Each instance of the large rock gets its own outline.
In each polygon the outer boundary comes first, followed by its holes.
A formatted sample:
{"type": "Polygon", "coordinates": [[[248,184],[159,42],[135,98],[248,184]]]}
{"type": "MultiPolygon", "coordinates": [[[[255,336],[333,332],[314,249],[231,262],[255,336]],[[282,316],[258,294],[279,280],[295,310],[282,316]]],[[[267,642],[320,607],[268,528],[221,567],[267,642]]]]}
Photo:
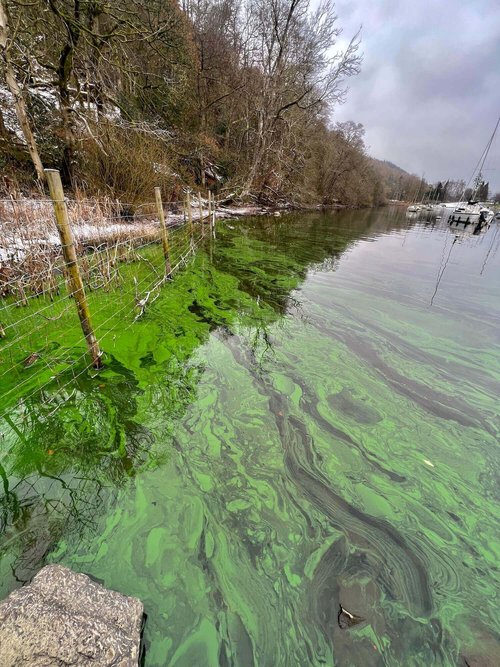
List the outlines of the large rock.
{"type": "Polygon", "coordinates": [[[143,614],[143,605],[139,600],[107,589],[91,580],[88,576],[75,573],[60,565],[50,565],[45,567],[36,575],[31,584],[13,592],[0,605],[0,667],[137,667],[139,658],[141,629],[143,614]]]}

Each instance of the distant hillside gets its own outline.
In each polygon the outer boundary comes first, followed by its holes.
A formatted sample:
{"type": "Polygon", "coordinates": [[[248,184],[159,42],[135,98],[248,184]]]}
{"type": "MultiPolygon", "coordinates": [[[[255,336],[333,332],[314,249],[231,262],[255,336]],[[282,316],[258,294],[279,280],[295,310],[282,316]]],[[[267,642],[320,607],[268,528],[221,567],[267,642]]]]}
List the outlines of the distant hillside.
{"type": "Polygon", "coordinates": [[[384,185],[385,195],[388,199],[394,199],[410,201],[416,198],[419,191],[422,187],[422,178],[414,174],[411,174],[392,162],[385,160],[381,160],[369,157],[370,161],[373,167],[379,175],[384,185]]]}
{"type": "Polygon", "coordinates": [[[406,175],[411,175],[411,174],[392,162],[387,160],[380,160],[376,158],[370,158],[377,168],[382,168],[387,167],[399,173],[406,175]]]}

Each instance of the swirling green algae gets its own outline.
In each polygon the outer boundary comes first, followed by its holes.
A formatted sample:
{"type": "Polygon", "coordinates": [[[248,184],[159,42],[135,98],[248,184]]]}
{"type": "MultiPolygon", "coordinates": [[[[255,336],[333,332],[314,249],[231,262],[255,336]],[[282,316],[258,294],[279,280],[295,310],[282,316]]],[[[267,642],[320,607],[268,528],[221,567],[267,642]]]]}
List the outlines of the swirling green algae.
{"type": "MultiPolygon", "coordinates": [[[[467,290],[451,295],[443,285],[442,306],[432,311],[419,303],[434,278],[436,265],[410,264],[413,281],[406,289],[397,284],[405,253],[418,241],[417,230],[398,234],[398,223],[381,214],[337,216],[335,228],[330,218],[250,222],[241,230],[223,229],[213,251],[213,266],[201,255],[196,265],[165,290],[145,321],[108,343],[116,361],[97,380],[85,379],[70,407],[84,417],[84,398],[104,414],[87,440],[76,427],[69,434],[76,440],[72,455],[55,455],[41,463],[49,427],[55,418],[67,424],[65,409],[50,418],[43,433],[27,425],[20,433],[39,453],[39,468],[67,467],[66,475],[81,467],[102,482],[102,510],[95,506],[91,524],[56,530],[49,557],[100,577],[110,586],[144,599],[147,611],[148,665],[409,665],[459,665],[459,650],[494,651],[499,629],[494,603],[498,582],[498,491],[495,485],[496,407],[499,386],[498,335],[493,327],[498,314],[499,274],[490,275],[487,291],[477,282],[473,313],[467,290]],[[105,455],[79,459],[78,442],[90,449],[105,431],[119,434],[131,464],[113,469],[105,455]],[[338,602],[368,619],[366,624],[342,633],[336,625],[338,602]],[[368,234],[384,233],[370,249],[366,269],[349,269],[368,234]],[[393,267],[379,267],[374,252],[404,238],[405,250],[391,257],[393,267]],[[139,456],[131,446],[130,424],[143,430],[139,456]],[[477,337],[478,299],[481,303],[482,338],[477,337]],[[104,404],[96,381],[110,387],[104,404]]],[[[13,465],[8,475],[29,473],[32,452],[21,458],[27,468],[13,465]]],[[[441,248],[442,234],[425,237],[427,249],[441,248]]],[[[9,550],[2,560],[2,575],[16,553],[9,550]]],[[[13,446],[20,436],[8,434],[13,446]]]]}

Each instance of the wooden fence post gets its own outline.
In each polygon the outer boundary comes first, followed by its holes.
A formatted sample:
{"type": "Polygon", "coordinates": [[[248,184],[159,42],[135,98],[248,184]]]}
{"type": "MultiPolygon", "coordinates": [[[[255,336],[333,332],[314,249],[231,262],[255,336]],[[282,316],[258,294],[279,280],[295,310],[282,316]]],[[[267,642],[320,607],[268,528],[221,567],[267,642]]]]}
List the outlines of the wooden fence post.
{"type": "Polygon", "coordinates": [[[168,233],[165,218],[161,195],[161,191],[160,187],[155,187],[155,196],[157,211],[160,222],[161,235],[162,241],[163,251],[165,259],[165,276],[168,278],[171,274],[171,268],[169,244],[168,233]]]}
{"type": "Polygon", "coordinates": [[[217,203],[217,199],[215,195],[214,194],[213,203],[213,229],[214,239],[215,237],[216,217],[217,203]]]}
{"type": "Polygon", "coordinates": [[[75,300],[82,330],[86,340],[94,368],[102,368],[101,353],[100,348],[92,326],[90,313],[78,264],[74,241],[71,229],[59,171],[52,169],[46,169],[45,174],[53,202],[56,222],[57,227],[62,247],[63,255],[66,266],[71,294],[75,300]]]}
{"type": "Polygon", "coordinates": [[[201,194],[199,191],[198,193],[199,213],[200,223],[202,226],[202,235],[203,233],[203,214],[202,201],[201,194]]]}
{"type": "Polygon", "coordinates": [[[191,249],[193,248],[194,240],[194,234],[192,214],[191,201],[191,195],[189,191],[187,193],[187,207],[188,219],[190,239],[191,249]]]}

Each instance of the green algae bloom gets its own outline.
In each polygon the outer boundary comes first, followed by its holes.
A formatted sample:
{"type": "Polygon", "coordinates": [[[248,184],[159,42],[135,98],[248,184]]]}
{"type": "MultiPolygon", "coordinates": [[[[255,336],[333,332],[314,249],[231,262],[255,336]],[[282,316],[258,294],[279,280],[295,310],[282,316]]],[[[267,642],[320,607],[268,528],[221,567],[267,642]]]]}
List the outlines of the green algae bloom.
{"type": "Polygon", "coordinates": [[[89,298],[105,354],[104,371],[85,370],[84,348],[73,312],[55,302],[52,321],[40,332],[26,330],[23,345],[0,354],[2,413],[0,449],[0,596],[29,580],[45,562],[57,562],[99,578],[107,586],[142,599],[148,616],[145,628],[146,667],[234,666],[283,667],[327,665],[343,667],[457,665],[500,655],[498,461],[500,374],[500,224],[479,237],[454,234],[444,225],[407,220],[395,210],[383,209],[326,215],[314,214],[253,219],[219,224],[216,241],[207,240],[191,264],[164,287],[143,318],[134,323],[134,279],[153,282],[162,260],[160,247],[148,250],[147,261],[122,267],[120,287],[109,293],[93,292],[89,298]],[[338,624],[340,606],[360,621],[338,624]],[[35,352],[38,358],[28,366],[22,361],[35,352]]]}

